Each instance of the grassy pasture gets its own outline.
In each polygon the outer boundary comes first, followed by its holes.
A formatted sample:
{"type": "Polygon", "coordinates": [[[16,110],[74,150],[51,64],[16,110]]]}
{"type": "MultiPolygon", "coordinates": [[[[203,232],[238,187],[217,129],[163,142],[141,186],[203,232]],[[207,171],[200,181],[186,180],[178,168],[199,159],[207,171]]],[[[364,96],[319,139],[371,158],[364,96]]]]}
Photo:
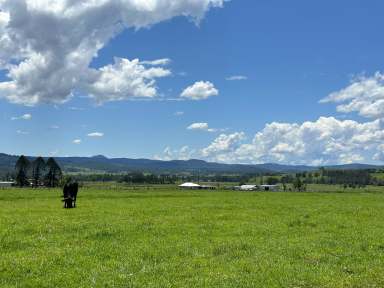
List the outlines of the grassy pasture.
{"type": "MultiPolygon", "coordinates": [[[[384,194],[381,188],[370,188],[339,193],[330,187],[323,187],[325,192],[297,193],[236,192],[228,191],[180,191],[172,189],[107,189],[97,187],[80,190],[78,208],[69,210],[62,209],[59,190],[36,190],[6,189],[0,190],[0,287],[344,287],[384,287],[384,194]]],[[[321,187],[317,186],[312,190],[322,191],[321,187]]]]}

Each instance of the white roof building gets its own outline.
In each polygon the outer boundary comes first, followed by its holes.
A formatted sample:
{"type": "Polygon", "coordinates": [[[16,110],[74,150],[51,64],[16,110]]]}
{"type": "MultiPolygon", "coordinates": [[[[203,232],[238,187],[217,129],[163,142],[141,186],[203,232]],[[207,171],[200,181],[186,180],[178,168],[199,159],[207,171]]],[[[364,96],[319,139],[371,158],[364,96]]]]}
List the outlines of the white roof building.
{"type": "Polygon", "coordinates": [[[255,190],[262,191],[279,191],[280,188],[279,185],[259,185],[245,184],[247,185],[235,186],[234,188],[235,190],[246,191],[257,191],[255,190]]]}
{"type": "Polygon", "coordinates": [[[260,188],[265,191],[278,191],[280,187],[278,186],[280,185],[260,185],[260,188]]]}
{"type": "Polygon", "coordinates": [[[188,189],[199,189],[202,187],[198,184],[192,183],[190,182],[186,182],[188,183],[184,183],[178,186],[178,187],[188,189]]]}
{"type": "Polygon", "coordinates": [[[6,187],[10,187],[14,185],[14,182],[10,182],[6,181],[7,182],[3,181],[5,182],[0,182],[0,188],[3,187],[3,188],[6,187]]]}
{"type": "Polygon", "coordinates": [[[240,188],[240,190],[247,191],[252,191],[257,189],[257,185],[241,185],[240,188]]]}

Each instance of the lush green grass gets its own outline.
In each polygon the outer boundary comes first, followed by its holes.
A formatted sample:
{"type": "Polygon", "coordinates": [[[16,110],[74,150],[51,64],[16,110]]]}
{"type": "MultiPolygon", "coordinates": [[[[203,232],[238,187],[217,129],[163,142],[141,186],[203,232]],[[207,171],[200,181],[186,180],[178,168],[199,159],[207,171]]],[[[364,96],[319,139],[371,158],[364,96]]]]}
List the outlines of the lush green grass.
{"type": "Polygon", "coordinates": [[[195,192],[171,190],[133,190],[103,189],[99,188],[80,190],[77,209],[62,209],[59,190],[0,190],[0,287],[384,287],[384,193],[356,190],[352,193],[276,193],[216,191],[195,192]]]}
{"type": "Polygon", "coordinates": [[[382,172],[378,172],[374,173],[371,173],[371,176],[376,178],[380,180],[384,180],[384,173],[382,172]]]}

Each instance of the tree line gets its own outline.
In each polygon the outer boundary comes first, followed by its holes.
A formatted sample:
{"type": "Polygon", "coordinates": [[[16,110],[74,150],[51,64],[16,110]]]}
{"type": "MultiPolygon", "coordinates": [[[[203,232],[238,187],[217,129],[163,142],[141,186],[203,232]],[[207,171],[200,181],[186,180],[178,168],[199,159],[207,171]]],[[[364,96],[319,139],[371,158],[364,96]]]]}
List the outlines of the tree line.
{"type": "Polygon", "coordinates": [[[43,187],[41,186],[50,187],[56,187],[59,185],[62,175],[62,171],[56,160],[52,157],[48,158],[46,162],[42,157],[38,157],[32,161],[23,155],[18,158],[18,159],[15,165],[15,182],[16,186],[23,187],[43,187]]]}
{"type": "MultiPolygon", "coordinates": [[[[117,182],[131,184],[175,184],[179,182],[211,182],[244,183],[248,182],[257,175],[253,174],[237,175],[204,174],[202,173],[190,174],[161,174],[147,173],[136,171],[132,171],[134,172],[118,173],[120,174],[112,173],[84,174],[77,174],[72,176],[78,181],[89,182],[117,182]]],[[[269,177],[265,179],[269,184],[269,177]]],[[[272,179],[273,183],[276,180],[272,179]]]]}
{"type": "Polygon", "coordinates": [[[178,175],[162,174],[154,174],[139,172],[129,172],[125,173],[116,174],[112,173],[92,174],[80,174],[72,175],[72,178],[74,178],[78,181],[83,182],[115,182],[131,184],[175,184],[179,179],[178,175]]]}
{"type": "MultiPolygon", "coordinates": [[[[351,170],[329,169],[321,168],[315,171],[311,171],[287,174],[283,173],[233,174],[211,174],[200,171],[195,173],[167,174],[159,174],[145,173],[137,171],[115,174],[117,173],[80,174],[72,175],[77,181],[92,182],[117,182],[131,184],[174,184],[180,182],[222,182],[241,184],[251,183],[268,184],[281,184],[285,187],[291,186],[296,190],[305,190],[308,184],[321,184],[340,185],[353,188],[362,187],[369,185],[384,185],[384,177],[383,179],[372,176],[374,172],[381,172],[374,169],[356,170],[351,170]]],[[[38,157],[31,160],[24,156],[20,156],[15,165],[15,173],[12,178],[15,179],[16,185],[21,187],[28,186],[38,187],[40,186],[55,187],[59,185],[63,175],[61,168],[52,156],[46,162],[42,157],[38,157]]]]}
{"type": "Polygon", "coordinates": [[[349,170],[329,169],[321,168],[317,171],[313,172],[303,172],[289,175],[285,175],[281,177],[281,183],[286,184],[290,183],[300,187],[304,187],[308,184],[321,184],[338,185],[342,185],[346,188],[348,187],[355,188],[359,188],[364,187],[367,185],[384,185],[383,181],[372,176],[371,174],[376,171],[366,170],[349,170]]]}

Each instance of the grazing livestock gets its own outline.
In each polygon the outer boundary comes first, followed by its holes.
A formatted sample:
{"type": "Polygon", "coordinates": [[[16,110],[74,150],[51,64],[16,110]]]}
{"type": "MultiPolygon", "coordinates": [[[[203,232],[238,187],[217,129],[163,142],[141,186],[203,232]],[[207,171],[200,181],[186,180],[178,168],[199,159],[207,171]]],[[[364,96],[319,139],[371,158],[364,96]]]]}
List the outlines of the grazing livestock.
{"type": "Polygon", "coordinates": [[[76,208],[76,202],[78,190],[78,183],[76,182],[69,182],[65,184],[63,188],[63,196],[64,208],[76,208]]]}

